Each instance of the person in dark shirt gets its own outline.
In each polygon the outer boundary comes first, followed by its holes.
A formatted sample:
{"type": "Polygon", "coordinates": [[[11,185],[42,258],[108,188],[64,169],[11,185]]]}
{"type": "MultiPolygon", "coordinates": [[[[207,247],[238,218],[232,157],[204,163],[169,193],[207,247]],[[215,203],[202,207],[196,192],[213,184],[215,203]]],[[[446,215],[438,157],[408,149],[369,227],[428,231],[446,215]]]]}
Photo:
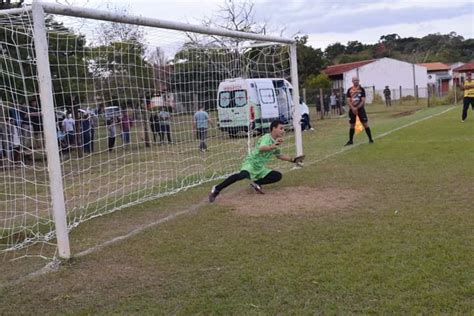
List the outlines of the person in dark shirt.
{"type": "Polygon", "coordinates": [[[383,91],[386,106],[391,106],[391,89],[390,91],[389,86],[385,86],[385,89],[383,91]]]}
{"type": "Polygon", "coordinates": [[[365,89],[359,85],[359,77],[352,77],[353,86],[347,90],[347,102],[349,106],[349,120],[350,126],[349,137],[349,141],[344,146],[353,145],[353,138],[355,133],[355,129],[356,117],[358,116],[360,120],[364,127],[369,139],[369,143],[373,143],[372,135],[370,128],[368,124],[368,118],[365,109],[365,97],[366,99],[365,89]]]}

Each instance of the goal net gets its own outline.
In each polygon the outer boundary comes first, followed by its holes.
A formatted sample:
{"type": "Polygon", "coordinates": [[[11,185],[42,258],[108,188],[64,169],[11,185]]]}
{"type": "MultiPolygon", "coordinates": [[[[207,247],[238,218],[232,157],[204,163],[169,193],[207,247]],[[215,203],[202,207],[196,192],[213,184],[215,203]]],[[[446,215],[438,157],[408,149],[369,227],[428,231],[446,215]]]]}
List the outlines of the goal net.
{"type": "MultiPolygon", "coordinates": [[[[30,256],[52,257],[57,256],[56,233],[47,160],[58,154],[68,231],[90,219],[139,203],[177,192],[230,174],[238,170],[243,158],[254,145],[259,134],[267,132],[271,119],[279,118],[289,125],[283,152],[294,156],[293,117],[295,88],[291,84],[290,45],[210,34],[204,35],[188,30],[173,30],[149,26],[107,21],[48,13],[45,18],[51,89],[54,104],[43,104],[39,87],[41,80],[48,80],[39,72],[31,9],[0,15],[0,81],[1,87],[0,142],[0,251],[6,259],[30,256]],[[51,153],[45,147],[45,126],[42,115],[46,106],[54,108],[55,131],[58,153],[51,153]]],[[[272,167],[284,170],[292,165],[275,163],[272,167]]]]}

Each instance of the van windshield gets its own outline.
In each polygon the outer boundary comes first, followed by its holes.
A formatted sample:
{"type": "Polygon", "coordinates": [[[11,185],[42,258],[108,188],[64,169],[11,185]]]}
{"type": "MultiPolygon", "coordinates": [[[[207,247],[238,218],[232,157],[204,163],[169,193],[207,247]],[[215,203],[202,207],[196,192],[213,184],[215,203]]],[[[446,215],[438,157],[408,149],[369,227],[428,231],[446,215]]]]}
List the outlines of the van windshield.
{"type": "Polygon", "coordinates": [[[219,94],[219,106],[222,108],[227,108],[242,107],[246,105],[247,103],[247,92],[244,90],[236,90],[234,91],[221,91],[219,94]]]}

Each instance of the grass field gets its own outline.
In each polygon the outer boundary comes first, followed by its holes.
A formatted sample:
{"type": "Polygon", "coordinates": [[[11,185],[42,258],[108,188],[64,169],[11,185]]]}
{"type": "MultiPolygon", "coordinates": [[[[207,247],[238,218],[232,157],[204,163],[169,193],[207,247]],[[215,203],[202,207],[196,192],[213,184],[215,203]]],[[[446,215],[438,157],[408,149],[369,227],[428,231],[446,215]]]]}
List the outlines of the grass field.
{"type": "Polygon", "coordinates": [[[303,133],[307,163],[303,169],[287,172],[281,183],[267,187],[266,195],[254,195],[243,181],[223,192],[212,206],[206,202],[209,185],[199,187],[90,221],[72,232],[73,253],[77,254],[174,214],[175,218],[136,232],[129,237],[63,263],[57,271],[13,283],[19,276],[44,263],[33,258],[3,263],[0,314],[247,314],[444,314],[474,314],[474,212],[472,186],[474,175],[474,113],[464,124],[460,122],[460,108],[442,107],[419,109],[407,106],[390,109],[376,106],[369,108],[369,117],[374,136],[385,135],[370,146],[364,133],[356,136],[356,146],[350,149],[341,147],[347,139],[347,118],[335,118],[317,122],[315,133],[303,133]]]}

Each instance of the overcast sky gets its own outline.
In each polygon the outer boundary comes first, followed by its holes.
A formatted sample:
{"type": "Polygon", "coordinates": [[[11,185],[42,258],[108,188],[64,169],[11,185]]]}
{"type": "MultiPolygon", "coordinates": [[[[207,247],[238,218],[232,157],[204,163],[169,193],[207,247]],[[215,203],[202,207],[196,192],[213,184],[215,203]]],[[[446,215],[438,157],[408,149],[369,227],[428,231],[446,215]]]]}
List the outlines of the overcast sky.
{"type": "MultiPolygon", "coordinates": [[[[353,1],[339,0],[254,0],[255,6],[255,20],[260,21],[268,21],[274,30],[285,29],[285,36],[290,37],[297,33],[309,35],[309,44],[316,48],[324,48],[328,45],[337,42],[345,43],[356,40],[368,44],[377,42],[381,35],[396,33],[403,37],[421,37],[433,33],[440,33],[445,34],[453,31],[466,38],[474,38],[474,0],[357,0],[353,1]]],[[[133,14],[161,19],[198,24],[204,16],[212,16],[226,0],[102,0],[68,0],[70,3],[93,8],[104,8],[106,2],[128,7],[133,14]]],[[[64,4],[67,0],[58,0],[64,4]]]]}

